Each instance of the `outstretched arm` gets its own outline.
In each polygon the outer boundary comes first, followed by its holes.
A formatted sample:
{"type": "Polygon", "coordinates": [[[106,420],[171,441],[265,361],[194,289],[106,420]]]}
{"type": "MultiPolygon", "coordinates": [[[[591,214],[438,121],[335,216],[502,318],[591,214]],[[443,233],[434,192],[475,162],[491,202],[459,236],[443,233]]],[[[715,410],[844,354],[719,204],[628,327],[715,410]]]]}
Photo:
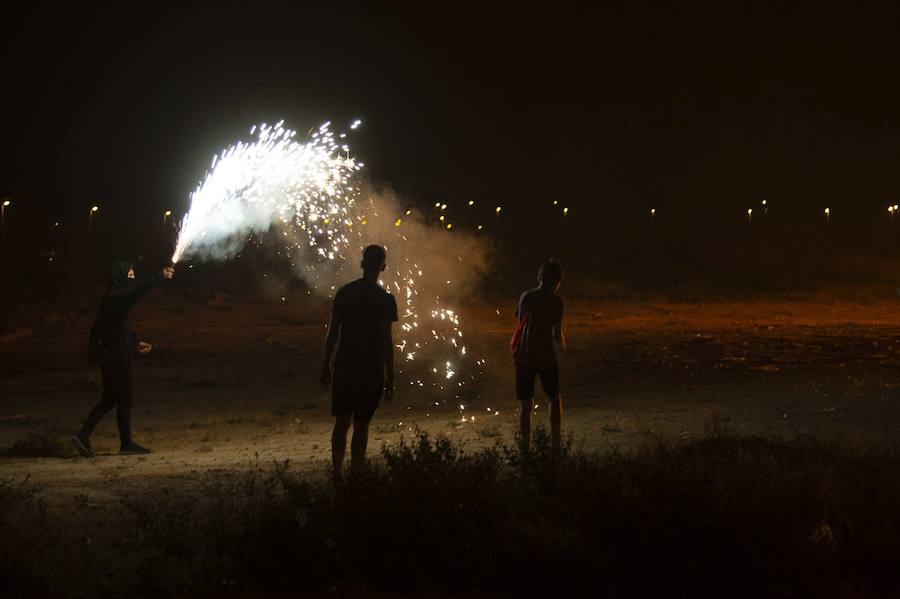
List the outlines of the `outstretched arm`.
{"type": "Polygon", "coordinates": [[[160,273],[149,278],[139,283],[133,288],[125,293],[120,301],[119,308],[122,314],[126,313],[135,305],[154,287],[163,281],[171,279],[174,273],[174,268],[170,267],[165,267],[160,273]]]}
{"type": "Polygon", "coordinates": [[[327,333],[323,358],[319,379],[322,385],[328,386],[331,381],[331,360],[338,340],[341,323],[339,313],[333,307],[327,333]]]}

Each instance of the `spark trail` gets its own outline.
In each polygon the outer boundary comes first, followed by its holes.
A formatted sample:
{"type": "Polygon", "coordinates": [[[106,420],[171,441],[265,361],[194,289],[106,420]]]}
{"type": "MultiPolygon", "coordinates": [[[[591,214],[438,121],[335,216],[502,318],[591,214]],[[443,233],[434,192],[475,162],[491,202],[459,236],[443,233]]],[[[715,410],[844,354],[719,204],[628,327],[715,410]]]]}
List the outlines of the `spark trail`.
{"type": "Polygon", "coordinates": [[[273,126],[263,125],[250,129],[255,141],[236,143],[215,156],[209,170],[190,197],[191,207],[182,221],[172,260],[174,264],[185,258],[222,260],[236,255],[251,238],[277,239],[277,253],[290,256],[293,265],[317,289],[332,296],[338,281],[347,281],[356,270],[362,247],[371,242],[387,247],[389,267],[379,282],[396,296],[400,319],[397,343],[399,357],[398,372],[411,388],[435,391],[443,404],[451,393],[465,420],[465,405],[461,400],[465,383],[474,380],[473,372],[483,366],[484,361],[471,359],[456,310],[442,302],[438,284],[415,258],[417,251],[400,226],[408,216],[397,216],[397,207],[363,191],[359,175],[363,164],[350,156],[345,134],[335,136],[328,122],[311,132],[303,142],[280,122],[273,126]]]}

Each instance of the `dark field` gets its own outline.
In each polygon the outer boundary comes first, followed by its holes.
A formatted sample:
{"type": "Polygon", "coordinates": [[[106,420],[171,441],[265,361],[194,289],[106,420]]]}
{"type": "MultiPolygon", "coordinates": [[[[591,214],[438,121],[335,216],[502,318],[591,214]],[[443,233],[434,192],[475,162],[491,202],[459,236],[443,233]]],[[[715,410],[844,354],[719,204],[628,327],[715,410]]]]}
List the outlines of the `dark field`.
{"type": "MultiPolygon", "coordinates": [[[[346,595],[397,592],[520,594],[530,589],[541,594],[767,595],[889,595],[897,589],[883,561],[897,555],[896,528],[896,448],[900,443],[900,315],[894,302],[721,302],[704,304],[568,302],[566,317],[570,348],[563,361],[564,433],[571,438],[571,456],[542,453],[529,466],[497,444],[513,445],[515,408],[505,348],[512,327],[507,308],[483,303],[461,307],[462,325],[474,356],[487,358],[487,369],[466,401],[465,420],[455,401],[434,407],[435,396],[406,389],[401,375],[398,396],[376,414],[369,448],[377,469],[345,489],[332,492],[325,479],[330,456],[327,394],[315,382],[328,303],[320,299],[250,300],[221,295],[200,301],[162,290],[137,310],[136,328],[155,345],[152,355],[137,360],[136,439],[155,450],[147,457],[118,457],[114,417],[108,416],[95,434],[98,460],[75,458],[66,442],[99,394],[99,376],[85,362],[83,345],[94,307],[61,312],[22,308],[0,342],[0,472],[8,538],[37,539],[26,528],[54,522],[77,523],[58,543],[84,543],[97,523],[108,517],[131,532],[123,553],[134,553],[126,582],[100,576],[89,562],[120,546],[102,536],[111,522],[98,527],[96,546],[79,558],[55,558],[99,585],[140,585],[149,576],[159,585],[147,594],[241,593],[310,589],[346,595]],[[358,523],[359,538],[415,566],[387,576],[382,562],[354,572],[347,548],[354,504],[370,493],[374,503],[357,508],[382,524],[358,523]],[[552,587],[539,587],[522,563],[542,563],[567,579],[552,587]],[[402,439],[415,446],[421,433],[450,441],[443,455],[431,445],[405,454],[394,446],[402,439]],[[326,561],[290,577],[290,555],[326,561]],[[591,502],[618,515],[602,522],[588,518],[591,502]],[[244,560],[246,552],[269,555],[274,571],[244,560]],[[291,518],[309,508],[318,528],[308,530],[291,518]],[[638,560],[660,574],[659,587],[644,580],[638,560]],[[516,511],[516,493],[533,498],[534,510],[516,511]],[[288,532],[283,545],[266,541],[282,524],[288,532]],[[739,497],[756,493],[753,507],[744,512],[739,497]],[[429,568],[413,562],[432,550],[429,568]],[[221,524],[247,517],[237,530],[221,524]],[[453,543],[428,543],[451,534],[453,543]],[[243,575],[218,576],[234,567],[243,575]]],[[[49,564],[34,563],[30,575],[7,553],[0,560],[26,590],[49,564]]],[[[45,592],[82,591],[47,579],[45,592]]]]}

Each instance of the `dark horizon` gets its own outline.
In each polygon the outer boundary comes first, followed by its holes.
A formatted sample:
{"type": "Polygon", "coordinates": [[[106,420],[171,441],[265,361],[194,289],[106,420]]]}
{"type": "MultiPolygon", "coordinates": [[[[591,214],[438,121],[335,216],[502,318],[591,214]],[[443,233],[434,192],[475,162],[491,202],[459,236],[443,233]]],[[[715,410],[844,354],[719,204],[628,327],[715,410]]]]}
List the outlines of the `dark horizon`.
{"type": "Polygon", "coordinates": [[[169,208],[181,213],[213,154],[246,135],[251,124],[281,120],[301,131],[330,119],[338,131],[356,117],[365,121],[351,145],[374,181],[417,194],[477,199],[524,213],[555,198],[577,213],[616,218],[642,214],[652,206],[671,214],[735,216],[765,198],[787,218],[808,222],[826,206],[849,219],[876,220],[899,195],[900,85],[893,76],[900,62],[892,35],[900,9],[757,7],[690,6],[662,11],[646,6],[611,9],[561,7],[542,15],[519,11],[357,6],[340,13],[285,4],[208,6],[192,3],[174,8],[143,4],[128,10],[17,7],[7,16],[2,44],[5,78],[1,194],[45,201],[50,208],[76,217],[91,204],[102,204],[120,225],[133,224],[169,208]]]}

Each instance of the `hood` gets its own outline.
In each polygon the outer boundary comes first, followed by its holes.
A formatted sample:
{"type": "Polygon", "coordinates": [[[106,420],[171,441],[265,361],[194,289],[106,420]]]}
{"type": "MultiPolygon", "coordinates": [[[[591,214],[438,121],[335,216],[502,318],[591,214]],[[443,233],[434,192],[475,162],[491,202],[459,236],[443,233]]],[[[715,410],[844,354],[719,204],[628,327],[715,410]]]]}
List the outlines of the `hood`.
{"type": "Polygon", "coordinates": [[[111,264],[109,275],[109,290],[125,290],[132,286],[133,280],[127,278],[127,274],[133,267],[132,263],[125,261],[116,261],[111,264]]]}

